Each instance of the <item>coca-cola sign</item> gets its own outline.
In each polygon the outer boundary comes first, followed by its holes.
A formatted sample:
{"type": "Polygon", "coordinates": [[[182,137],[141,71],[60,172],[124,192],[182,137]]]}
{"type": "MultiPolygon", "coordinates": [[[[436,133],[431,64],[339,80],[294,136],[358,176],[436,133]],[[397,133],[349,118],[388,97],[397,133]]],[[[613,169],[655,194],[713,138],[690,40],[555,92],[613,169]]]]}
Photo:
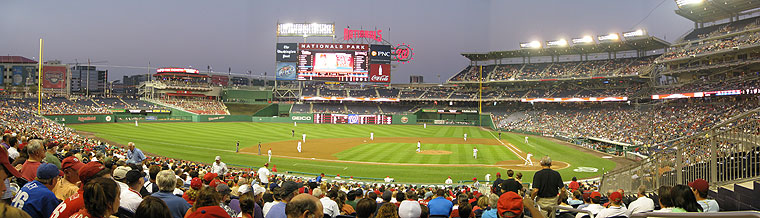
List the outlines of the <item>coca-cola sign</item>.
{"type": "Polygon", "coordinates": [[[390,82],[391,67],[390,64],[370,64],[370,73],[369,78],[370,76],[370,82],[383,82],[387,83],[390,82]]]}

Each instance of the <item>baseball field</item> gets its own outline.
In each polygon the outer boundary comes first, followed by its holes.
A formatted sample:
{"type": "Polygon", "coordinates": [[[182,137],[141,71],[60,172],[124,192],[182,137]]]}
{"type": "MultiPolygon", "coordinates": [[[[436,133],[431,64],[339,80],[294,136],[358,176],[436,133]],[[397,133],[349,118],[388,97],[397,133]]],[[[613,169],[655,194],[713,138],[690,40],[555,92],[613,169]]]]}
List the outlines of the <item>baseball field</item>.
{"type": "Polygon", "coordinates": [[[402,183],[442,183],[450,175],[454,181],[471,181],[475,177],[482,181],[487,173],[494,179],[497,172],[505,173],[508,168],[524,174],[523,181],[532,181],[533,174],[538,168],[538,159],[547,154],[554,160],[553,168],[559,171],[565,181],[573,177],[588,178],[601,175],[602,170],[612,170],[617,164],[601,154],[587,151],[556,140],[531,135],[525,144],[525,135],[503,132],[499,141],[497,132],[484,130],[477,127],[445,126],[429,125],[425,128],[421,125],[369,125],[313,124],[271,123],[235,122],[230,123],[140,123],[138,127],[131,123],[69,125],[76,130],[116,144],[124,145],[131,141],[145,152],[180,159],[211,163],[217,154],[230,166],[246,166],[257,168],[268,161],[267,150],[272,149],[271,165],[276,165],[278,172],[290,171],[339,175],[344,178],[354,177],[383,178],[389,176],[402,183]],[[527,153],[532,153],[534,166],[525,166],[527,153]],[[302,152],[297,151],[297,142],[303,139],[305,133],[307,138],[302,144],[302,152]],[[240,141],[240,152],[235,152],[235,143],[240,141]],[[416,152],[418,140],[421,145],[421,152],[416,152]],[[476,159],[473,153],[474,147],[478,150],[476,159]],[[261,156],[257,147],[261,142],[261,156]],[[370,133],[374,133],[374,140],[370,139],[370,133]]]}

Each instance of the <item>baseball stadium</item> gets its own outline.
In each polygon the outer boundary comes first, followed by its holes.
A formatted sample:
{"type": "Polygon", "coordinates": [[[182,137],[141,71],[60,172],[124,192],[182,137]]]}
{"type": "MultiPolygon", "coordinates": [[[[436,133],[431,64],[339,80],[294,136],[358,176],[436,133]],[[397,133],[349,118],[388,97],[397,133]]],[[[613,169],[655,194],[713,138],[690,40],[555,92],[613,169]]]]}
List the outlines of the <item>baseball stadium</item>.
{"type": "Polygon", "coordinates": [[[46,61],[43,38],[39,42],[39,55],[33,58],[17,55],[0,56],[0,128],[3,132],[0,160],[5,170],[1,209],[15,207],[23,211],[18,217],[72,217],[82,213],[129,217],[145,217],[143,206],[150,200],[162,201],[172,217],[224,217],[291,218],[290,210],[310,214],[314,209],[292,209],[299,196],[314,197],[325,218],[418,218],[437,217],[488,218],[521,217],[760,217],[760,51],[760,2],[720,0],[675,1],[675,14],[695,26],[676,39],[667,40],[644,28],[598,34],[571,33],[572,37],[549,40],[514,41],[514,49],[493,48],[488,51],[457,51],[458,58],[469,63],[439,76],[440,82],[424,83],[423,76],[411,75],[408,83],[390,82],[395,75],[424,53],[402,37],[387,37],[390,30],[344,27],[338,22],[277,22],[270,30],[276,40],[267,45],[275,57],[254,57],[270,61],[271,75],[218,70],[179,65],[117,66],[118,61],[46,61]],[[118,210],[97,211],[90,207],[91,189],[106,192],[116,186],[118,210]],[[115,68],[137,69],[116,82],[108,73],[115,68]],[[34,211],[33,204],[48,205],[51,211],[34,211]],[[356,205],[369,198],[374,211],[356,205]],[[440,197],[454,206],[440,206],[440,197]],[[77,203],[82,210],[65,209],[77,203]],[[327,208],[339,204],[339,212],[327,208]],[[407,200],[417,204],[410,210],[407,200]]]}

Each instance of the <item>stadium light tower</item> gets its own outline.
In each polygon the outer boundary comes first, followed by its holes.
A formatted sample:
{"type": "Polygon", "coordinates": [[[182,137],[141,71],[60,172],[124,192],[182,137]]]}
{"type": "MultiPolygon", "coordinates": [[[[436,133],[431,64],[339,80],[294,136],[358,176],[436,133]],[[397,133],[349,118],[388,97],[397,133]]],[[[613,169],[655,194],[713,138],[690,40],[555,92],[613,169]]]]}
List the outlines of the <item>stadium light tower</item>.
{"type": "Polygon", "coordinates": [[[700,4],[704,2],[704,0],[676,0],[676,3],[679,8],[683,6],[689,5],[700,4]]]}

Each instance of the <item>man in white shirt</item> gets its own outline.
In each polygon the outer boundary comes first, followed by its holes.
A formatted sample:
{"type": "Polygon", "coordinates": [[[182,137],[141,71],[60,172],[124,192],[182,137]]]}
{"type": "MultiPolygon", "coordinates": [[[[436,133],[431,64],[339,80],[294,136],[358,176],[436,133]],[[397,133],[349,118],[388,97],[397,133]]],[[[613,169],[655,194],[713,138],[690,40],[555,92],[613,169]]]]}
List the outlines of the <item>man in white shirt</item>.
{"type": "Polygon", "coordinates": [[[449,177],[445,180],[445,184],[453,184],[453,182],[450,176],[447,176],[449,177]]]}
{"type": "Polygon", "coordinates": [[[637,197],[638,196],[637,200],[634,201],[629,204],[627,210],[626,215],[630,217],[632,214],[646,212],[650,212],[654,210],[654,204],[653,200],[645,196],[646,188],[646,186],[642,185],[638,187],[637,197]]]}
{"type": "Polygon", "coordinates": [[[530,138],[527,136],[525,136],[525,143],[528,144],[529,143],[528,139],[530,138]]]}
{"type": "Polygon", "coordinates": [[[417,146],[417,150],[416,151],[417,153],[421,152],[421,141],[418,141],[417,146]]]}
{"type": "Polygon", "coordinates": [[[331,217],[335,217],[341,213],[340,209],[335,201],[330,198],[330,197],[335,198],[339,195],[338,194],[336,190],[327,191],[329,192],[326,196],[321,189],[317,188],[313,191],[312,195],[318,198],[320,198],[319,199],[323,206],[323,214],[329,215],[331,217]]]}
{"type": "Polygon", "coordinates": [[[374,140],[374,132],[371,132],[370,135],[370,139],[373,140],[374,140]]]}
{"type": "Polygon", "coordinates": [[[304,143],[306,140],[306,134],[304,134],[306,133],[302,134],[302,139],[304,143]]]}
{"type": "Polygon", "coordinates": [[[604,218],[622,216],[626,216],[627,211],[625,207],[621,206],[622,204],[622,194],[619,192],[613,192],[609,197],[610,205],[609,207],[601,210],[595,217],[598,218],[604,218]]]}
{"type": "Polygon", "coordinates": [[[464,138],[463,136],[465,142],[466,140],[467,142],[467,133],[464,133],[464,138]]]}
{"type": "Polygon", "coordinates": [[[297,150],[300,154],[302,150],[302,143],[303,142],[299,141],[297,143],[297,150]]]}
{"type": "Polygon", "coordinates": [[[707,195],[709,188],[709,184],[706,180],[702,179],[696,179],[696,180],[688,184],[691,188],[697,201],[703,209],[703,212],[719,212],[720,209],[717,201],[711,199],[707,199],[707,195]]]}
{"type": "Polygon", "coordinates": [[[271,148],[269,148],[268,153],[268,162],[271,162],[272,152],[271,148]]]}
{"type": "Polygon", "coordinates": [[[214,173],[216,173],[218,175],[225,175],[228,170],[225,163],[221,162],[221,158],[220,156],[216,156],[215,158],[215,162],[212,164],[212,168],[211,172],[214,173]]]}
{"type": "Polygon", "coordinates": [[[265,163],[263,167],[259,168],[259,169],[257,172],[260,180],[263,185],[267,185],[269,182],[268,180],[270,175],[270,171],[267,169],[268,165],[268,163],[265,163]]]}
{"type": "Polygon", "coordinates": [[[113,173],[113,177],[117,182],[120,188],[120,207],[121,207],[131,212],[135,212],[142,200],[142,196],[138,193],[144,183],[144,172],[137,170],[133,170],[129,167],[125,166],[120,166],[115,169],[113,173]]]}
{"type": "MultiPolygon", "coordinates": [[[[592,214],[598,214],[602,209],[606,209],[601,205],[600,206],[601,199],[601,195],[600,193],[595,191],[590,194],[591,204],[589,204],[585,207],[582,209],[588,211],[592,214]]],[[[580,218],[589,214],[585,213],[577,213],[575,218],[580,218]]]]}
{"type": "Polygon", "coordinates": [[[473,155],[474,159],[477,159],[477,155],[478,149],[475,147],[473,147],[473,155]]]}
{"type": "Polygon", "coordinates": [[[531,160],[532,154],[533,153],[528,152],[530,153],[527,153],[524,165],[527,166],[533,166],[532,159],[531,160]]]}

